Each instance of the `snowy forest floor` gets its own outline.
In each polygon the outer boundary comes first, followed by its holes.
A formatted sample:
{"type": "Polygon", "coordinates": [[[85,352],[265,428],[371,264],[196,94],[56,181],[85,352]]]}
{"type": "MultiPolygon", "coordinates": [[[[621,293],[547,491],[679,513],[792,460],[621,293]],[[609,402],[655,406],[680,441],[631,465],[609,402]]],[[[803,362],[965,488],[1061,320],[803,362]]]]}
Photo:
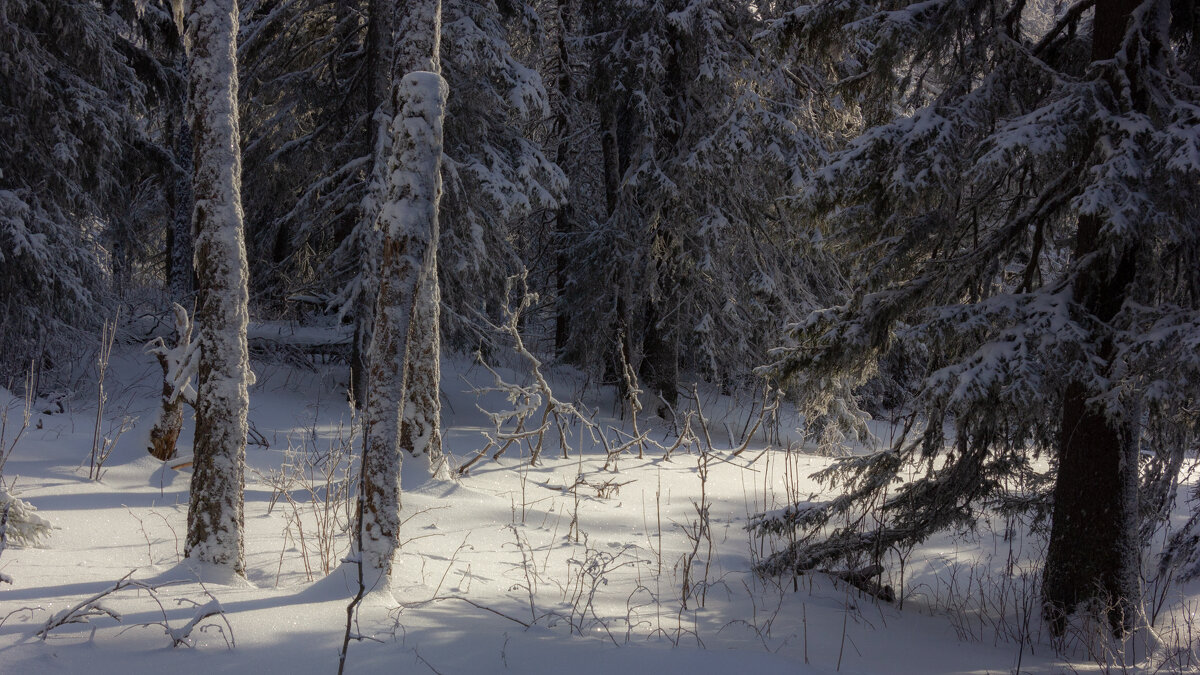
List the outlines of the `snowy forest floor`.
{"type": "MultiPolygon", "coordinates": [[[[528,449],[513,447],[496,462],[486,457],[458,482],[424,481],[411,460],[404,479],[402,545],[390,589],[376,589],[360,609],[346,672],[570,673],[921,673],[1090,672],[1175,672],[1193,667],[1200,588],[1149,579],[1145,590],[1164,645],[1148,657],[1143,634],[1117,650],[1095,631],[1079,627],[1057,649],[1039,624],[1037,592],[1042,538],[1019,525],[1007,539],[1002,518],[975,532],[941,536],[910,552],[895,552],[884,578],[904,603],[883,602],[825,574],[763,580],[750,571],[754,563],[783,544],[752,536],[744,527],[749,517],[821,492],[810,476],[830,459],[753,439],[743,455],[729,456],[754,413],[748,397],[737,400],[700,390],[716,453],[683,447],[667,461],[659,450],[639,459],[635,449],[606,469],[604,451],[572,435],[565,460],[555,440],[536,467],[528,464],[528,449]]],[[[255,363],[258,381],[252,390],[245,501],[247,583],[202,584],[181,564],[190,472],[166,467],[143,451],[160,384],[158,366],[132,344],[113,356],[101,431],[112,437],[122,418],[137,419],[116,441],[100,482],[87,477],[96,420],[95,385],[63,401],[64,412],[36,413],[3,472],[10,492],[35,506],[56,527],[41,547],[9,547],[0,554],[0,572],[14,580],[0,588],[0,673],[335,673],[353,585],[352,567],[337,564],[347,550],[353,422],[344,398],[345,369],[255,363]],[[101,602],[114,614],[36,634],[55,615],[105,590],[129,573],[157,590],[129,587],[111,593],[101,602]],[[214,598],[223,610],[183,636],[187,623],[214,598]],[[192,648],[175,649],[163,623],[192,648]]],[[[477,391],[493,384],[491,372],[456,357],[443,363],[445,445],[459,466],[482,448],[491,424],[485,412],[507,409],[503,394],[477,391]]],[[[616,417],[612,391],[598,391],[566,369],[551,369],[550,380],[561,400],[580,399],[612,439],[630,425],[616,417]]],[[[21,417],[21,400],[0,389],[0,405],[9,411],[8,443],[21,417]]],[[[660,419],[643,417],[641,427],[666,446],[673,443],[660,419]]],[[[529,373],[497,369],[507,381],[529,383],[529,373]]],[[[180,454],[190,453],[191,425],[180,437],[180,454]]]]}

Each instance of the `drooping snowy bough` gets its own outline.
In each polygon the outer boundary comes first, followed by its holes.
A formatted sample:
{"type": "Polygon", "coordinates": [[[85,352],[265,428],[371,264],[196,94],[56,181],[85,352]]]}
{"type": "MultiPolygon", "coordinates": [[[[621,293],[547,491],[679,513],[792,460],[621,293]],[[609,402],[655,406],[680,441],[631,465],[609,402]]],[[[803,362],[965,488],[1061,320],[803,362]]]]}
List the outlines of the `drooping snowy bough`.
{"type": "Polygon", "coordinates": [[[830,232],[826,244],[853,255],[853,277],[863,279],[848,302],[812,313],[790,330],[793,344],[779,351],[771,372],[788,382],[810,414],[829,413],[828,383],[843,377],[865,382],[888,355],[911,346],[920,355],[902,382],[906,428],[890,448],[838,462],[818,476],[842,488],[840,497],[758,516],[753,526],[761,532],[800,535],[759,567],[764,573],[818,569],[832,561],[875,562],[940,530],[972,526],[988,508],[1037,510],[1052,517],[1043,581],[1043,611],[1052,632],[1060,635],[1076,609],[1098,608],[1118,635],[1140,623],[1138,564],[1147,533],[1168,514],[1180,462],[1200,430],[1195,401],[1200,394],[1200,275],[1200,221],[1192,207],[1200,193],[1200,98],[1196,90],[1196,30],[1190,9],[1162,0],[1082,0],[1039,26],[1028,20],[1031,8],[1019,0],[920,2],[892,10],[877,3],[839,0],[805,6],[774,23],[770,30],[853,68],[840,76],[837,93],[860,118],[858,136],[829,157],[794,199],[830,232]],[[1049,471],[1034,460],[1053,457],[1049,471]]]}

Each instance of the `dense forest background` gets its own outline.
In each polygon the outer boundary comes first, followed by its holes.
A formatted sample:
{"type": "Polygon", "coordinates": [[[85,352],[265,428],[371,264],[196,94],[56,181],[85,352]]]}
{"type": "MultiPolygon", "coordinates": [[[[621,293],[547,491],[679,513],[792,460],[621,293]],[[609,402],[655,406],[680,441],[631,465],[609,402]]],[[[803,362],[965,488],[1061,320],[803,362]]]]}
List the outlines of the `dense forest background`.
{"type": "MultiPolygon", "coordinates": [[[[113,319],[131,342],[170,334],[174,302],[195,316],[200,353],[197,427],[221,429],[226,381],[243,396],[240,431],[222,432],[224,452],[244,452],[247,355],[215,331],[238,317],[345,329],[332,355],[349,363],[348,395],[365,405],[367,440],[440,457],[436,387],[440,349],[491,359],[517,343],[542,359],[578,369],[593,387],[613,387],[626,407],[675,425],[693,382],[790,401],[805,416],[804,437],[826,453],[866,439],[869,417],[890,418],[900,432],[885,450],[837,462],[821,476],[845,490],[843,497],[758,515],[750,525],[763,533],[806,532],[760,566],[767,573],[856,565],[944,530],[971,525],[986,508],[1030,512],[1049,527],[1043,600],[1053,630],[1079,605],[1099,597],[1117,634],[1138,624],[1140,553],[1171,511],[1182,466],[1200,431],[1200,14],[1192,0],[973,0],[784,2],[736,0],[262,0],[171,3],[158,0],[6,0],[0,20],[0,384],[29,380],[38,394],[73,391],[90,372],[82,350],[113,319]],[[400,428],[380,432],[425,382],[434,392],[400,428]],[[527,285],[520,319],[511,316],[513,278],[527,285]],[[884,505],[875,527],[864,527],[863,505],[884,505]],[[227,361],[205,365],[228,342],[227,361]]],[[[1200,522],[1177,531],[1162,560],[1200,573],[1200,522]]],[[[368,516],[400,508],[396,500],[377,507],[364,478],[368,516]]]]}

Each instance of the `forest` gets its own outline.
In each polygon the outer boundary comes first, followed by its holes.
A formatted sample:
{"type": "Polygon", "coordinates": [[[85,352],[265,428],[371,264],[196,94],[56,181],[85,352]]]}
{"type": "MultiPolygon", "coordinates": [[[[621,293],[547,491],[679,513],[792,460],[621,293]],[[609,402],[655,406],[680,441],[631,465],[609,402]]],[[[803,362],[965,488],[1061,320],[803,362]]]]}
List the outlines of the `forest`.
{"type": "Polygon", "coordinates": [[[560,672],[765,673],[1200,672],[1200,11],[1195,0],[0,0],[0,672],[560,672]]]}

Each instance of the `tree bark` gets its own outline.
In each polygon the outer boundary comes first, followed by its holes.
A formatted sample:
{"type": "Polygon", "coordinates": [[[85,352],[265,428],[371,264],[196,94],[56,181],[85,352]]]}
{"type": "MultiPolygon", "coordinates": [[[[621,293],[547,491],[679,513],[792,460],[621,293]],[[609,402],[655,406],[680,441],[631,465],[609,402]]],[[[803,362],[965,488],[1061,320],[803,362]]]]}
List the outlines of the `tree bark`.
{"type": "Polygon", "coordinates": [[[670,296],[666,291],[674,287],[674,280],[664,276],[658,282],[665,285],[663,298],[651,298],[648,302],[642,345],[643,352],[639,375],[658,399],[655,403],[654,408],[659,417],[669,422],[674,420],[674,411],[678,401],[678,332],[676,328],[677,321],[674,309],[666,306],[665,299],[670,296]]]}
{"type": "Polygon", "coordinates": [[[175,318],[175,346],[169,349],[161,338],[154,341],[150,350],[156,357],[163,371],[163,379],[159,413],[149,433],[149,453],[159,460],[166,461],[175,458],[177,441],[183,425],[184,389],[186,382],[177,389],[177,380],[180,376],[180,371],[191,347],[192,322],[185,309],[177,303],[173,307],[175,318]]]}
{"type": "MultiPolygon", "coordinates": [[[[1138,463],[1137,438],[1132,419],[1115,419],[1090,400],[1100,393],[1089,389],[1087,383],[1078,380],[1068,383],[1064,395],[1051,531],[1043,579],[1043,612],[1054,635],[1062,636],[1069,616],[1080,606],[1096,600],[1105,611],[1114,634],[1121,635],[1133,627],[1139,601],[1138,578],[1140,549],[1137,536],[1137,507],[1138,463]]],[[[1077,278],[1073,289],[1076,302],[1094,322],[1105,326],[1118,314],[1134,278],[1135,250],[1129,249],[1108,252],[1102,247],[1121,246],[1120,242],[1102,241],[1102,220],[1094,215],[1082,215],[1079,220],[1073,259],[1077,262],[1095,258],[1077,278]]],[[[1111,59],[1120,47],[1131,12],[1140,4],[1139,0],[1098,0],[1096,7],[1092,60],[1111,59]]],[[[1110,337],[1098,336],[1097,354],[1106,364],[1113,358],[1114,348],[1110,337]]]]}
{"type": "MultiPolygon", "coordinates": [[[[571,0],[557,0],[558,32],[557,46],[559,73],[557,81],[559,108],[556,116],[555,125],[559,140],[556,150],[556,165],[566,168],[569,158],[572,129],[569,107],[574,96],[570,59],[567,41],[571,28],[571,0]]],[[[555,353],[557,358],[564,359],[570,337],[570,316],[567,294],[570,260],[567,250],[573,228],[572,219],[572,209],[569,199],[565,199],[555,213],[555,228],[558,250],[555,262],[555,270],[557,305],[555,327],[555,353]]]]}
{"type": "MultiPolygon", "coordinates": [[[[615,268],[609,285],[615,317],[608,334],[603,356],[605,372],[602,381],[617,385],[619,398],[624,402],[629,402],[631,389],[627,374],[628,361],[633,358],[632,339],[629,328],[630,285],[627,265],[615,268]]],[[[609,227],[618,228],[618,209],[622,168],[621,144],[619,138],[620,104],[602,99],[599,103],[601,144],[606,211],[609,221],[609,227]]]]}
{"type": "Polygon", "coordinates": [[[437,274],[437,247],[438,225],[435,221],[414,305],[408,344],[406,392],[407,402],[401,420],[400,447],[412,457],[426,459],[431,475],[449,477],[442,448],[442,439],[440,427],[440,305],[441,297],[437,274]]]}
{"type": "Polygon", "coordinates": [[[240,197],[240,161],[237,104],[236,42],[238,17],[236,0],[195,0],[189,13],[189,101],[193,141],[193,223],[198,299],[195,317],[199,355],[194,458],[185,555],[188,559],[217,566],[244,576],[243,525],[244,460],[247,431],[249,368],[246,330],[248,321],[248,278],[240,197]]]}
{"type": "MultiPolygon", "coordinates": [[[[192,195],[193,153],[191,131],[188,121],[188,102],[185,88],[173,104],[173,113],[169,118],[169,134],[176,170],[175,177],[168,192],[168,199],[172,212],[172,222],[167,234],[167,274],[168,290],[174,302],[182,303],[194,290],[192,226],[193,199],[192,195]]],[[[179,43],[180,52],[176,64],[180,73],[186,74],[188,70],[188,59],[181,39],[179,43]]]]}
{"type": "MultiPolygon", "coordinates": [[[[401,453],[400,440],[401,420],[407,412],[409,365],[416,353],[412,322],[416,306],[429,301],[418,298],[420,290],[432,293],[437,285],[421,283],[434,267],[438,209],[441,193],[442,128],[448,90],[439,73],[441,0],[415,0],[407,3],[397,32],[405,41],[398,43],[393,74],[392,102],[397,112],[390,127],[394,147],[389,162],[385,197],[378,210],[382,248],[374,331],[369,360],[367,404],[364,413],[364,474],[359,542],[364,564],[390,575],[391,562],[398,545],[401,453]]],[[[429,363],[413,364],[414,369],[427,368],[429,363]]]]}
{"type": "Polygon", "coordinates": [[[352,345],[350,392],[357,406],[366,406],[368,381],[369,355],[374,323],[374,312],[378,291],[378,228],[379,206],[386,193],[388,157],[392,149],[390,126],[394,112],[391,94],[395,0],[370,0],[368,7],[368,20],[366,44],[368,77],[368,109],[372,110],[372,167],[368,185],[361,208],[359,251],[362,264],[354,307],[354,333],[352,345]]]}
{"type": "MultiPolygon", "coordinates": [[[[193,292],[194,286],[192,223],[193,200],[192,195],[192,153],[191,132],[185,118],[179,122],[175,135],[174,148],[176,160],[179,165],[179,171],[171,191],[171,197],[173,216],[172,225],[168,233],[168,267],[167,276],[170,295],[173,301],[182,303],[193,292]]],[[[181,104],[181,108],[186,108],[186,101],[181,104]]]]}
{"type": "MultiPolygon", "coordinates": [[[[673,413],[678,400],[678,366],[680,282],[678,278],[676,240],[671,207],[668,203],[663,209],[651,234],[650,263],[653,269],[654,282],[646,285],[651,289],[647,304],[646,323],[643,335],[643,356],[641,375],[658,399],[654,408],[663,420],[673,421],[673,413]]],[[[669,105],[670,123],[664,131],[656,155],[665,172],[669,170],[669,165],[679,153],[679,147],[687,121],[687,93],[681,56],[687,37],[672,29],[667,32],[673,46],[667,59],[664,93],[669,105]]]]}

